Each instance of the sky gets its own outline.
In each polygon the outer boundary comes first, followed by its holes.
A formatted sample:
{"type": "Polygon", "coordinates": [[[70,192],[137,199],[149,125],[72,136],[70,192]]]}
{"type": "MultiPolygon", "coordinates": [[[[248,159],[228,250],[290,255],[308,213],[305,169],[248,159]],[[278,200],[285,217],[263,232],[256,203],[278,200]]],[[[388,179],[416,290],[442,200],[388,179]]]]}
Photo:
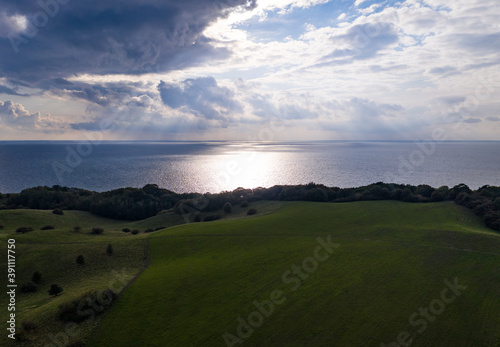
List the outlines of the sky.
{"type": "Polygon", "coordinates": [[[385,0],[208,0],[111,0],[97,1],[56,0],[22,1],[0,0],[0,140],[133,140],[212,141],[233,140],[259,141],[358,140],[500,140],[500,3],[496,0],[385,0]]]}

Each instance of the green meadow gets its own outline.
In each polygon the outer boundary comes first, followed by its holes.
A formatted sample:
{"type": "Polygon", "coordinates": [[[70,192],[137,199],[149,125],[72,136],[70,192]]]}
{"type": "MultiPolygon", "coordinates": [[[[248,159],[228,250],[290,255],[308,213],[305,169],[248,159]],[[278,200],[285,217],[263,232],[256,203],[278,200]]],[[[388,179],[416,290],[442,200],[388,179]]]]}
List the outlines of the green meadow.
{"type": "MultiPolygon", "coordinates": [[[[264,202],[254,205],[260,213],[250,218],[239,208],[219,221],[185,224],[179,215],[164,214],[139,222],[112,221],[76,211],[66,211],[62,217],[46,211],[0,211],[0,222],[6,226],[1,234],[2,254],[6,252],[6,238],[16,237],[18,283],[29,281],[33,271],[40,271],[45,281],[37,293],[17,295],[18,321],[31,320],[38,328],[28,334],[28,346],[42,346],[64,340],[63,333],[68,336],[67,345],[80,341],[89,346],[389,346],[500,346],[500,235],[490,230],[469,210],[450,202],[415,204],[390,201],[348,203],[264,202]],[[72,327],[74,335],[64,333],[68,326],[56,318],[58,305],[90,291],[108,288],[118,272],[125,284],[139,274],[133,283],[122,290],[118,299],[106,313],[72,327]],[[17,226],[39,227],[53,224],[57,229],[14,235],[17,226]],[[58,283],[65,289],[58,297],[46,294],[50,283],[58,283]],[[105,228],[103,235],[89,235],[90,229],[96,226],[105,228]],[[137,228],[142,232],[137,235],[121,232],[122,227],[137,228]],[[83,254],[88,263],[81,267],[74,261],[78,254],[83,254]],[[143,229],[166,226],[164,230],[143,234],[143,229]],[[113,244],[114,255],[106,255],[106,245],[113,244]],[[74,224],[82,227],[80,234],[72,231],[74,224]]],[[[2,256],[1,264],[4,269],[6,257],[2,256]]]]}
{"type": "MultiPolygon", "coordinates": [[[[395,202],[360,202],[341,204],[306,203],[288,203],[275,213],[250,219],[178,226],[154,234],[150,241],[151,265],[125,293],[103,322],[89,346],[219,346],[244,344],[250,346],[379,346],[383,343],[394,346],[399,336],[406,345],[421,346],[500,346],[500,237],[488,229],[469,211],[452,203],[414,204],[395,202]],[[318,245],[318,237],[338,245],[325,261],[311,261],[318,245]],[[447,304],[440,299],[447,283],[459,286],[445,291],[447,304]],[[430,307],[429,316],[422,316],[418,309],[430,307]]],[[[322,249],[321,259],[328,254],[322,249]]]]}

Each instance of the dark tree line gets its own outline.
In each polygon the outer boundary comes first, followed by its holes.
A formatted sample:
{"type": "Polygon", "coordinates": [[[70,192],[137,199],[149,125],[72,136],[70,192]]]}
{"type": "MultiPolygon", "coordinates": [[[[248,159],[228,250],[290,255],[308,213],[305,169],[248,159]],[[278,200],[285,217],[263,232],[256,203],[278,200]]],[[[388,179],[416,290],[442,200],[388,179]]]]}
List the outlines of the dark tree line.
{"type": "Polygon", "coordinates": [[[24,190],[18,194],[4,195],[0,201],[0,208],[14,209],[19,208],[46,209],[81,210],[89,211],[94,214],[115,219],[138,220],[153,216],[164,210],[172,209],[179,214],[191,214],[199,212],[212,212],[222,209],[226,203],[235,206],[245,203],[262,200],[340,202],[375,200],[395,200],[407,202],[421,202],[454,201],[473,210],[476,214],[482,216],[487,226],[500,231],[500,187],[484,186],[473,192],[466,184],[460,184],[450,188],[446,186],[435,188],[428,185],[417,185],[390,184],[379,182],[366,186],[351,188],[328,187],[313,183],[290,186],[279,185],[268,188],[245,189],[240,187],[233,191],[226,191],[216,194],[184,193],[180,194],[161,188],[154,184],[149,184],[141,188],[123,188],[101,193],[75,188],[57,186],[49,187],[36,187],[24,190]]]}

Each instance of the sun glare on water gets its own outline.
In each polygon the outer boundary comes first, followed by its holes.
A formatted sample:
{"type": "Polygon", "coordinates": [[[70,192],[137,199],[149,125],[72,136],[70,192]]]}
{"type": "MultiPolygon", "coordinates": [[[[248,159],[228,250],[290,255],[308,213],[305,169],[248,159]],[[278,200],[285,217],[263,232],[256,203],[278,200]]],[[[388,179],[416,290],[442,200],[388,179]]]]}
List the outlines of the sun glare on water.
{"type": "Polygon", "coordinates": [[[239,148],[231,149],[216,159],[216,168],[217,166],[215,181],[219,186],[219,190],[233,190],[239,187],[248,188],[255,188],[260,186],[264,187],[269,185],[276,170],[279,170],[280,162],[279,154],[274,152],[264,152],[252,147],[239,148]]]}

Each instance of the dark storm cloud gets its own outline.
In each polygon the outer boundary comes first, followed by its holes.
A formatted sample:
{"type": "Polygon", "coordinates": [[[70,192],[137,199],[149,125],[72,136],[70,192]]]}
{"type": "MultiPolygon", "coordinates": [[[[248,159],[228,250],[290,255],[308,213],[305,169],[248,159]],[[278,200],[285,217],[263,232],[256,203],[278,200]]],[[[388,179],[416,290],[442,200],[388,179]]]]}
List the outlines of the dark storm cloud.
{"type": "Polygon", "coordinates": [[[227,120],[232,113],[237,113],[242,111],[242,107],[240,103],[235,100],[233,92],[227,88],[218,86],[216,80],[212,77],[203,77],[205,78],[188,79],[179,84],[169,84],[162,82],[157,86],[160,93],[163,103],[174,109],[183,108],[199,117],[203,117],[207,119],[216,119],[227,120]]]}
{"type": "Polygon", "coordinates": [[[181,1],[139,0],[78,1],[60,0],[22,1],[0,0],[0,13],[9,18],[24,16],[29,22],[28,28],[16,36],[14,31],[5,36],[4,29],[0,34],[0,76],[26,81],[37,81],[49,78],[66,77],[76,73],[106,74],[111,73],[138,74],[180,68],[198,63],[206,57],[224,57],[229,54],[226,50],[213,47],[208,39],[201,36],[202,31],[213,21],[227,14],[229,10],[238,6],[244,6],[249,9],[255,7],[255,1],[239,0],[219,0],[205,1],[185,0],[181,1]]]}
{"type": "Polygon", "coordinates": [[[17,96],[30,96],[27,94],[23,94],[19,93],[15,90],[9,87],[2,85],[0,85],[0,94],[14,95],[17,96]]]}
{"type": "Polygon", "coordinates": [[[54,95],[62,97],[70,97],[84,100],[103,106],[109,105],[110,103],[124,98],[141,95],[144,88],[144,83],[140,82],[111,82],[100,84],[99,83],[91,84],[80,82],[74,82],[61,78],[56,78],[52,79],[44,80],[32,85],[38,88],[49,91],[54,95]]]}

